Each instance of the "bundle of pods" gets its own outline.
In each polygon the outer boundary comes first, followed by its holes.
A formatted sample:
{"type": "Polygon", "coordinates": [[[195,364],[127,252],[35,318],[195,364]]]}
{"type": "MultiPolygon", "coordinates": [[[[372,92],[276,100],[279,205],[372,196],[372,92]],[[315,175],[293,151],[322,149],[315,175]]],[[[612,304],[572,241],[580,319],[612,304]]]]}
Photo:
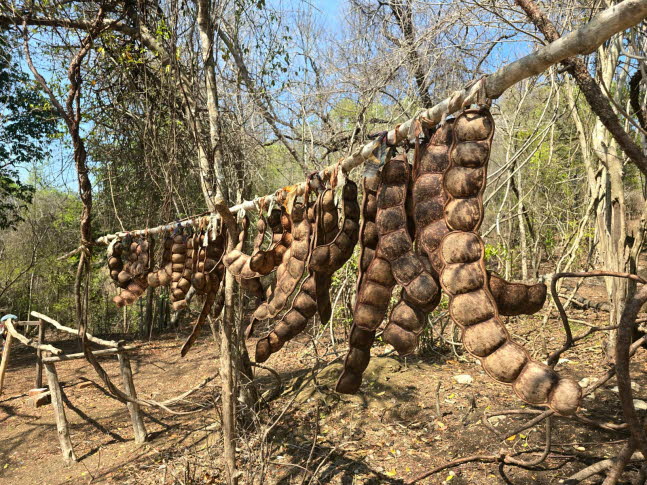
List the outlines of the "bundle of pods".
{"type": "Polygon", "coordinates": [[[266,296],[260,278],[276,271],[276,285],[254,312],[247,333],[251,332],[256,321],[276,320],[271,330],[257,342],[255,356],[262,363],[302,331],[317,311],[324,323],[331,317],[330,290],[332,275],[350,258],[359,239],[360,249],[356,299],[348,351],[337,387],[338,392],[353,393],[359,389],[377,330],[385,318],[395,285],[403,289],[390,314],[382,336],[403,356],[414,351],[429,314],[439,303],[442,289],[448,296],[450,318],[462,331],[463,344],[494,380],[509,385],[522,400],[534,405],[546,405],[560,415],[575,414],[582,400],[579,384],[531,358],[526,350],[512,340],[500,316],[530,314],[540,311],[546,299],[546,285],[511,283],[485,270],[484,244],[478,232],[483,219],[483,195],[495,122],[486,107],[464,110],[457,118],[444,121],[421,145],[418,137],[411,167],[405,153],[389,157],[376,175],[364,178],[361,223],[356,184],[347,178],[342,189],[341,223],[338,219],[334,185],[320,192],[312,204],[308,188],[302,202],[295,202],[289,215],[285,208],[274,209],[257,221],[257,232],[250,256],[242,252],[249,224],[245,216],[236,248],[223,256],[224,234],[208,241],[202,231],[190,237],[178,230],[166,239],[160,269],[145,276],[150,267],[150,246],[147,240],[114,242],[109,249],[109,274],[124,291],[115,300],[119,306],[134,301],[147,286],[171,285],[171,297],[175,310],[186,305],[186,293],[192,285],[198,294],[205,295],[205,304],[181,353],[187,353],[213,305],[223,307],[217,297],[225,266],[244,287],[261,300],[266,296]],[[268,228],[272,231],[269,246],[263,248],[268,228]]]}
{"type": "Polygon", "coordinates": [[[533,405],[546,405],[559,414],[570,415],[576,412],[581,402],[581,389],[574,380],[561,376],[551,368],[532,359],[523,347],[512,340],[499,315],[516,315],[536,312],[542,307],[546,296],[546,285],[526,285],[508,282],[486,271],[484,257],[484,244],[477,232],[483,219],[482,197],[487,177],[487,166],[494,129],[493,119],[486,107],[462,112],[453,122],[447,122],[437,130],[426,145],[416,152],[413,169],[412,210],[417,246],[414,251],[408,232],[406,206],[401,197],[406,194],[409,170],[406,158],[397,156],[386,162],[376,180],[366,180],[361,234],[362,248],[357,298],[349,351],[337,387],[339,392],[354,393],[360,387],[362,374],[369,362],[371,344],[376,330],[384,318],[393,287],[397,282],[403,289],[401,299],[392,311],[383,337],[404,355],[414,348],[427,311],[438,303],[439,286],[448,294],[450,318],[462,331],[462,340],[467,351],[479,360],[488,374],[497,381],[510,385],[519,398],[533,405]],[[420,279],[426,291],[415,284],[420,279]]]}
{"type": "Polygon", "coordinates": [[[357,201],[357,185],[348,179],[342,190],[342,224],[338,225],[337,207],[334,202],[334,189],[327,189],[320,194],[313,208],[314,230],[307,262],[308,275],[302,283],[288,310],[269,333],[257,342],[255,356],[256,362],[264,362],[275,352],[281,349],[285,343],[295,337],[305,329],[309,320],[319,311],[322,322],[329,320],[331,311],[329,296],[331,276],[349,259],[358,240],[359,226],[359,207],[357,201]]]}
{"type": "Polygon", "coordinates": [[[112,299],[119,308],[134,303],[144,292],[148,285],[146,274],[150,268],[152,250],[153,246],[152,241],[147,238],[134,239],[126,236],[123,241],[116,241],[108,247],[108,266],[111,277],[123,291],[112,299]]]}

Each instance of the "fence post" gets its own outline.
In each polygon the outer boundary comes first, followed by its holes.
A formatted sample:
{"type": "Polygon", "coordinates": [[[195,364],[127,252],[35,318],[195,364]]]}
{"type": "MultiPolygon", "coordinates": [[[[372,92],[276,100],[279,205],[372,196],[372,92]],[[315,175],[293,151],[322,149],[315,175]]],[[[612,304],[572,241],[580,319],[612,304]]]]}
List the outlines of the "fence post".
{"type": "MultiPolygon", "coordinates": [[[[118,354],[121,374],[125,391],[127,395],[135,399],[138,397],[135,389],[130,361],[126,353],[121,350],[118,354]]],[[[132,423],[134,431],[135,443],[144,443],[147,439],[147,434],[143,420],[142,414],[139,405],[128,401],[127,406],[130,413],[132,423]]]]}
{"type": "Polygon", "coordinates": [[[51,363],[44,363],[45,370],[52,401],[52,405],[56,421],[58,437],[64,461],[69,464],[77,461],[70,438],[68,422],[66,418],[61,390],[56,371],[55,365],[51,363]]]}
{"type": "MultiPolygon", "coordinates": [[[[35,383],[35,389],[43,388],[42,381],[43,366],[42,357],[42,350],[37,348],[36,378],[35,383]]],[[[41,345],[45,342],[45,322],[41,319],[39,319],[38,340],[38,344],[41,345]]]]}

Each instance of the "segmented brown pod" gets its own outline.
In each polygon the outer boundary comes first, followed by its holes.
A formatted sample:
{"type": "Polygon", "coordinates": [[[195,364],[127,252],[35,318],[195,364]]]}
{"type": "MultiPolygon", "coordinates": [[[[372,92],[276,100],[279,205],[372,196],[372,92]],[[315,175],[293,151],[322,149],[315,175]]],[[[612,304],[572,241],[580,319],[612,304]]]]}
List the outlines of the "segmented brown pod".
{"type": "MultiPolygon", "coordinates": [[[[338,211],[335,201],[335,192],[331,189],[326,189],[321,193],[315,206],[316,213],[315,226],[316,230],[312,239],[312,249],[321,246],[329,244],[336,236],[338,232],[338,211]]],[[[317,311],[323,324],[327,323],[331,317],[332,307],[330,299],[330,289],[332,282],[332,273],[329,269],[325,271],[314,271],[316,294],[317,311]]]]}
{"type": "Polygon", "coordinates": [[[482,195],[485,187],[487,165],[494,128],[494,121],[486,108],[467,110],[458,116],[454,124],[453,142],[450,151],[450,166],[446,173],[444,185],[449,198],[445,206],[445,221],[452,231],[442,239],[440,253],[442,267],[440,281],[449,298],[449,310],[451,318],[463,331],[463,342],[466,350],[479,359],[486,372],[497,381],[511,385],[515,393],[523,400],[534,405],[547,405],[559,414],[570,415],[577,411],[581,400],[581,389],[575,381],[561,376],[548,366],[532,360],[526,350],[511,339],[500,318],[496,303],[490,289],[484,262],[484,244],[477,232],[483,217],[482,195]]]}
{"type": "Polygon", "coordinates": [[[432,273],[437,278],[440,271],[441,263],[438,252],[442,238],[449,232],[445,220],[444,208],[447,200],[443,183],[446,171],[449,166],[449,152],[452,142],[453,120],[448,120],[433,133],[428,143],[421,147],[416,154],[416,159],[414,163],[414,182],[412,191],[413,215],[416,227],[416,238],[419,248],[430,260],[432,273]]]}
{"type": "Polygon", "coordinates": [[[440,299],[439,287],[434,277],[428,269],[428,259],[414,252],[413,243],[408,226],[406,204],[407,193],[410,177],[410,167],[404,154],[392,158],[384,167],[382,176],[384,185],[378,190],[378,213],[376,221],[379,235],[378,253],[390,262],[392,275],[403,290],[400,302],[394,307],[383,335],[386,341],[392,345],[401,355],[407,355],[415,350],[425,322],[425,313],[432,311],[437,305],[440,299]]]}
{"type": "Polygon", "coordinates": [[[173,243],[171,247],[171,265],[172,272],[171,276],[170,297],[173,310],[177,311],[186,307],[187,304],[185,299],[188,288],[186,288],[186,283],[182,283],[182,287],[179,285],[181,281],[186,281],[185,274],[185,264],[187,260],[187,238],[183,233],[178,233],[173,236],[173,243]]]}
{"type": "Polygon", "coordinates": [[[545,302],[547,294],[547,289],[546,285],[542,283],[532,284],[526,284],[514,282],[509,282],[495,274],[488,271],[488,275],[489,287],[497,306],[500,315],[508,316],[525,315],[531,315],[542,309],[545,302]]]}
{"type": "Polygon", "coordinates": [[[215,268],[209,273],[204,274],[205,278],[205,285],[202,294],[206,294],[202,309],[198,317],[193,324],[193,328],[191,333],[181,348],[181,356],[184,357],[190,350],[198,336],[212,308],[215,303],[215,316],[218,316],[222,310],[224,302],[224,294],[219,292],[222,280],[224,276],[225,269],[224,264],[219,262],[215,268]],[[217,299],[220,294],[222,302],[217,299]]]}
{"type": "Polygon", "coordinates": [[[283,261],[277,270],[277,281],[275,289],[269,301],[265,302],[258,307],[252,316],[251,323],[248,331],[248,335],[256,322],[276,317],[285,306],[290,296],[295,290],[303,275],[309,253],[311,226],[307,216],[307,207],[301,203],[295,203],[291,215],[293,241],[283,257],[283,261]]]}
{"type": "Polygon", "coordinates": [[[141,276],[138,276],[133,278],[126,288],[121,291],[120,294],[113,298],[113,302],[120,308],[124,306],[132,305],[144,292],[148,285],[145,277],[141,276]]]}
{"type": "Polygon", "coordinates": [[[164,239],[164,243],[161,260],[159,267],[156,271],[151,271],[148,275],[148,285],[154,288],[157,287],[162,287],[169,286],[171,282],[172,269],[171,254],[171,250],[173,243],[173,236],[169,235],[164,239]]]}
{"type": "Polygon", "coordinates": [[[111,279],[120,287],[119,277],[118,279],[119,274],[123,269],[123,265],[122,256],[123,246],[119,240],[115,239],[109,244],[107,252],[108,263],[108,267],[111,279]]]}
{"type": "Polygon", "coordinates": [[[261,217],[257,225],[258,233],[261,237],[258,247],[252,254],[250,258],[249,266],[251,270],[261,275],[266,275],[273,271],[277,265],[275,255],[277,246],[281,243],[283,236],[283,227],[281,223],[281,209],[275,208],[270,213],[267,219],[261,217]],[[269,247],[265,250],[261,249],[264,235],[268,225],[271,229],[272,233],[272,238],[269,247]]]}
{"type": "Polygon", "coordinates": [[[353,315],[353,323],[350,336],[350,349],[344,364],[344,369],[337,383],[336,390],[343,393],[354,393],[360,388],[362,375],[370,360],[370,350],[376,330],[384,319],[396,281],[389,261],[396,260],[412,249],[410,236],[407,227],[407,216],[405,207],[408,173],[408,164],[399,157],[386,163],[380,173],[377,191],[374,196],[371,189],[375,182],[369,179],[365,180],[365,199],[363,205],[363,218],[360,239],[363,244],[360,263],[359,287],[353,315]]]}
{"type": "MultiPolygon", "coordinates": [[[[320,195],[320,210],[318,220],[316,237],[320,244],[312,250],[308,264],[310,274],[301,286],[298,296],[293,300],[291,309],[285,314],[281,320],[267,336],[257,342],[255,358],[257,362],[263,362],[268,359],[271,354],[279,350],[287,342],[302,332],[316,311],[321,312],[320,303],[320,293],[324,291],[329,292],[329,286],[325,286],[322,291],[319,287],[319,280],[331,275],[341,267],[351,256],[359,234],[359,206],[357,202],[357,185],[352,181],[347,179],[342,191],[342,211],[343,217],[341,225],[337,226],[337,218],[333,216],[326,218],[325,214],[336,210],[332,196],[332,191],[327,191],[320,195]],[[327,232],[323,237],[318,237],[321,230],[327,232]],[[333,233],[333,221],[334,223],[334,237],[330,237],[333,233]],[[331,198],[333,202],[331,207],[331,198]]],[[[328,281],[324,281],[324,285],[329,285],[328,281]]]]}

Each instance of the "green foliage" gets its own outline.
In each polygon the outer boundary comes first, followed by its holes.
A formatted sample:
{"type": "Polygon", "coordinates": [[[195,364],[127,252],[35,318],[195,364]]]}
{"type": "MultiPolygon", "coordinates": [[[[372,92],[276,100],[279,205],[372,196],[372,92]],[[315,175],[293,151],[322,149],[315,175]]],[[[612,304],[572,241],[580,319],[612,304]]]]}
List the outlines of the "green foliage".
{"type": "Polygon", "coordinates": [[[49,138],[55,134],[57,124],[50,105],[9,54],[10,43],[7,36],[0,35],[0,73],[0,229],[15,227],[21,219],[21,209],[32,200],[33,187],[20,181],[17,167],[44,160],[49,154],[47,145],[49,138]]]}

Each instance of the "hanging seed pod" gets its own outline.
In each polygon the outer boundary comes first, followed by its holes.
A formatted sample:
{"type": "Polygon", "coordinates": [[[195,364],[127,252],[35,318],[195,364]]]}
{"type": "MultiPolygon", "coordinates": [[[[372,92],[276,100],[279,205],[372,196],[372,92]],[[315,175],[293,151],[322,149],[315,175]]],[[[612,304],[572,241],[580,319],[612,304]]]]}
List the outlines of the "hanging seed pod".
{"type": "Polygon", "coordinates": [[[289,248],[284,254],[282,263],[277,270],[277,283],[270,300],[260,305],[254,313],[246,335],[250,334],[256,322],[276,317],[285,306],[290,296],[294,292],[304,273],[309,252],[311,229],[311,224],[307,216],[307,206],[301,203],[295,203],[291,215],[293,241],[289,248]]]}
{"type": "Polygon", "coordinates": [[[251,270],[261,275],[267,275],[277,267],[277,258],[276,251],[283,238],[284,229],[281,223],[282,213],[280,209],[275,208],[270,213],[266,221],[262,217],[257,225],[258,233],[264,234],[268,225],[271,229],[272,233],[272,238],[269,247],[265,250],[260,249],[260,244],[258,250],[253,253],[250,258],[249,266],[251,270]]]}
{"type": "Polygon", "coordinates": [[[440,299],[439,287],[428,267],[428,260],[415,252],[407,221],[406,199],[410,177],[410,168],[405,154],[392,157],[382,169],[382,184],[379,189],[377,202],[378,210],[376,222],[380,241],[378,248],[379,255],[389,261],[393,276],[402,289],[401,301],[394,308],[384,332],[384,338],[402,355],[410,354],[417,347],[419,336],[423,329],[426,313],[432,311],[437,305],[440,299]]]}
{"type": "Polygon", "coordinates": [[[542,283],[530,285],[519,283],[513,283],[507,281],[495,274],[488,272],[490,290],[495,301],[500,315],[510,316],[534,314],[543,308],[546,299],[547,291],[546,285],[542,283]]]}
{"type": "Polygon", "coordinates": [[[187,236],[177,231],[173,238],[173,243],[171,247],[171,270],[172,268],[171,279],[170,296],[173,310],[176,311],[186,307],[187,304],[185,298],[187,292],[178,286],[184,275],[185,269],[185,265],[187,258],[187,236]]]}
{"type": "Polygon", "coordinates": [[[482,195],[485,187],[487,166],[494,128],[494,122],[488,110],[482,108],[475,110],[466,110],[456,119],[450,155],[450,167],[445,175],[444,187],[449,197],[445,207],[445,222],[452,231],[444,237],[441,243],[440,256],[443,264],[440,281],[449,298],[449,309],[451,318],[463,331],[462,337],[465,349],[480,360],[485,371],[497,381],[510,385],[519,398],[533,405],[547,405],[558,414],[570,415],[576,412],[581,402],[581,390],[576,381],[559,375],[551,368],[532,359],[524,348],[512,340],[501,320],[497,306],[489,286],[484,261],[484,244],[477,232],[483,218],[482,195]]]}
{"type": "Polygon", "coordinates": [[[382,321],[387,310],[391,293],[395,283],[389,262],[378,255],[379,238],[376,222],[378,210],[377,193],[381,183],[381,174],[363,180],[364,195],[362,203],[362,215],[359,238],[360,242],[360,255],[357,288],[358,288],[349,340],[350,349],[344,363],[344,369],[336,385],[337,391],[343,393],[354,393],[360,388],[362,375],[370,360],[370,349],[374,340],[376,330],[382,321]]]}
{"type": "Polygon", "coordinates": [[[171,282],[172,266],[171,260],[172,254],[171,250],[173,243],[173,236],[169,235],[164,240],[164,245],[160,265],[158,270],[148,274],[148,284],[152,287],[157,287],[161,286],[164,287],[169,286],[171,282]]]}
{"type": "Polygon", "coordinates": [[[108,262],[108,267],[110,274],[111,279],[116,283],[119,284],[118,274],[123,270],[122,251],[123,247],[120,241],[115,238],[109,245],[107,250],[108,262]]]}
{"type": "MultiPolygon", "coordinates": [[[[357,186],[352,180],[347,179],[342,191],[342,212],[343,216],[341,225],[337,227],[337,218],[331,215],[327,218],[320,215],[316,224],[317,232],[313,237],[322,242],[312,250],[308,264],[311,274],[302,284],[297,297],[293,300],[291,308],[268,335],[257,342],[255,356],[256,362],[263,362],[268,359],[271,354],[280,350],[287,341],[292,339],[304,330],[309,319],[313,317],[316,311],[321,312],[320,302],[322,291],[329,291],[329,284],[324,280],[324,290],[320,289],[320,279],[333,274],[349,259],[357,242],[359,234],[359,221],[360,211],[357,199],[357,186]],[[322,230],[326,231],[324,237],[319,237],[322,230]],[[333,228],[334,222],[334,235],[332,238],[333,228]]],[[[321,195],[321,214],[331,213],[332,209],[330,202],[332,191],[328,191],[321,195]]],[[[335,216],[337,210],[335,206],[335,216]]]]}

